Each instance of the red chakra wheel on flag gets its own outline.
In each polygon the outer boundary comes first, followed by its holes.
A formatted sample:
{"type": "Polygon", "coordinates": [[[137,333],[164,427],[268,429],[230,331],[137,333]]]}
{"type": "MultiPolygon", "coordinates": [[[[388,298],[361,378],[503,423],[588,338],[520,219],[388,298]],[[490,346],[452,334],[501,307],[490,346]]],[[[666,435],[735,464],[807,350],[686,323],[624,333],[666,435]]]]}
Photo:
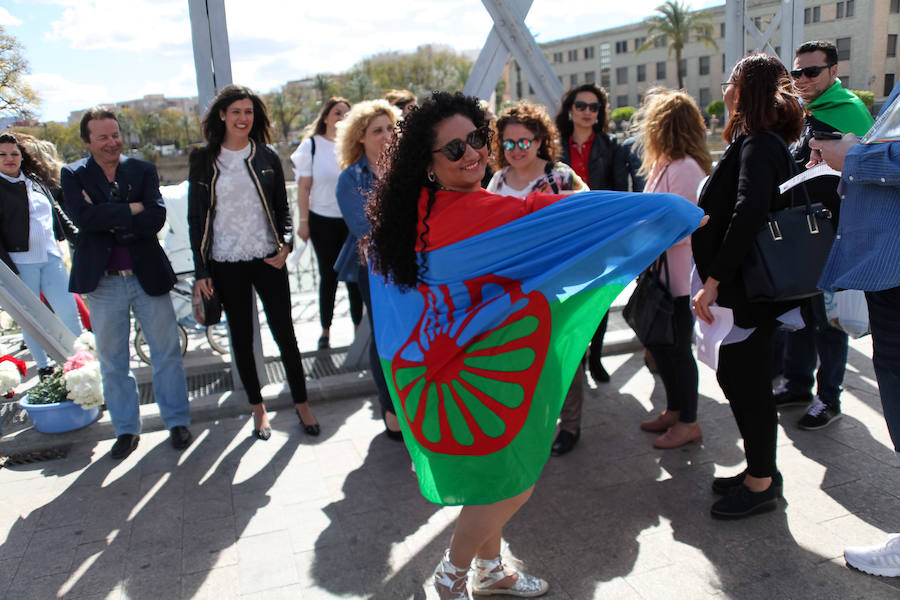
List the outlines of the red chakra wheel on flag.
{"type": "Polygon", "coordinates": [[[410,337],[397,353],[392,362],[393,379],[412,433],[422,446],[437,453],[456,455],[485,455],[504,449],[521,430],[527,420],[550,341],[551,319],[549,304],[543,294],[537,291],[524,295],[519,281],[494,275],[487,275],[464,282],[473,308],[461,316],[454,316],[454,305],[448,286],[418,286],[425,299],[424,310],[410,337]],[[470,337],[469,327],[479,328],[478,315],[495,303],[506,303],[512,312],[497,327],[470,337]],[[441,303],[446,310],[436,310],[441,303]]]}

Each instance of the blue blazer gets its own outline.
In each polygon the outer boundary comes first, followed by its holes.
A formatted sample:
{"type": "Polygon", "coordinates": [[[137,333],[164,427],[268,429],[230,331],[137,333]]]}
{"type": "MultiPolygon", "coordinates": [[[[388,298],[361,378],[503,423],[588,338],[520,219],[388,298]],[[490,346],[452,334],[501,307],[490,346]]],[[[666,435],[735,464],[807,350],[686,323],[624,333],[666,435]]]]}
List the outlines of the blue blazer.
{"type": "Polygon", "coordinates": [[[63,167],[61,173],[61,183],[66,211],[80,230],[79,240],[74,252],[70,277],[69,290],[76,293],[89,293],[95,290],[105,272],[116,237],[115,232],[132,234],[127,245],[138,280],[147,295],[156,296],[169,293],[176,279],[173,269],[156,236],[165,223],[166,209],[160,193],[158,175],[153,163],[121,156],[116,172],[116,177],[122,197],[120,202],[113,202],[110,196],[110,186],[102,169],[91,156],[63,167]],[[131,202],[142,202],[145,210],[133,216],[128,206],[131,202]],[[90,197],[91,203],[84,201],[83,190],[90,197]]]}

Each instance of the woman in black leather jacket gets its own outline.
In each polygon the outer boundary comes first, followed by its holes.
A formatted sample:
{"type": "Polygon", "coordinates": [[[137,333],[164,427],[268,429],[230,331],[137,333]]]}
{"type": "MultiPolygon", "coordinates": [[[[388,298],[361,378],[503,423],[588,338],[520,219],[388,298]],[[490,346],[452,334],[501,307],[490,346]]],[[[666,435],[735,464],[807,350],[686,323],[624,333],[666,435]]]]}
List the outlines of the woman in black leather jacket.
{"type": "MultiPolygon", "coordinates": [[[[0,137],[0,259],[37,295],[42,293],[65,326],[78,336],[82,331],[74,296],[68,292],[68,275],[58,243],[68,235],[74,235],[75,228],[64,213],[47,185],[39,178],[40,166],[28,153],[21,141],[13,133],[2,133],[0,137]]],[[[22,334],[43,379],[54,372],[46,353],[26,332],[22,334]]]]}
{"type": "Polygon", "coordinates": [[[263,101],[247,87],[229,85],[219,93],[204,117],[202,125],[207,146],[194,151],[190,158],[188,216],[197,283],[205,297],[210,297],[214,289],[220,298],[228,320],[233,357],[253,410],[254,436],[265,441],[272,434],[261,393],[253,351],[252,310],[255,302],[254,287],[262,301],[268,324],[279,350],[300,422],[307,434],[319,435],[319,425],[308,405],[303,368],[293,326],[289,281],[285,260],[292,246],[292,224],[286,196],[284,176],[279,155],[265,144],[269,141],[269,121],[263,101]]]}

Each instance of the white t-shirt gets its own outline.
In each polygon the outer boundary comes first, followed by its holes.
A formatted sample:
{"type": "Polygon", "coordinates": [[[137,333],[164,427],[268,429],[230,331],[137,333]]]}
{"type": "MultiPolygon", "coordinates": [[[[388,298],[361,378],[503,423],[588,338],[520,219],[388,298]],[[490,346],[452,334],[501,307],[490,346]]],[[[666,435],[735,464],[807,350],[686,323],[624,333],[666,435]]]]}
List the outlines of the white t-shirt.
{"type": "Polygon", "coordinates": [[[212,259],[219,262],[247,261],[268,256],[278,247],[276,242],[258,192],[249,174],[245,161],[251,150],[249,142],[246,147],[237,151],[232,151],[222,147],[216,163],[219,173],[215,186],[216,202],[216,214],[213,223],[214,232],[211,254],[212,259]]]}
{"type": "Polygon", "coordinates": [[[338,165],[335,150],[335,143],[321,136],[315,135],[315,156],[312,155],[312,144],[310,138],[305,139],[291,156],[294,167],[296,178],[305,177],[312,177],[309,206],[310,211],[325,217],[342,218],[342,214],[338,205],[335,192],[338,178],[341,171],[338,165]]]}

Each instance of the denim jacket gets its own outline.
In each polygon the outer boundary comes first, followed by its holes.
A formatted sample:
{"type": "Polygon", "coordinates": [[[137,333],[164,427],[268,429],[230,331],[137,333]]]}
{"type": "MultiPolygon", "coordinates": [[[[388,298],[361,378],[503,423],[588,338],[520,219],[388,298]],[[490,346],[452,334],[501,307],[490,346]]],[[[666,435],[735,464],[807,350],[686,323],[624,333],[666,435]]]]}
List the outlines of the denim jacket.
{"type": "Polygon", "coordinates": [[[342,171],[338,179],[336,190],[337,200],[349,232],[334,266],[340,281],[357,282],[360,264],[358,249],[359,240],[369,232],[370,226],[365,214],[367,195],[374,187],[377,178],[370,168],[368,159],[363,155],[360,159],[342,171]]]}

